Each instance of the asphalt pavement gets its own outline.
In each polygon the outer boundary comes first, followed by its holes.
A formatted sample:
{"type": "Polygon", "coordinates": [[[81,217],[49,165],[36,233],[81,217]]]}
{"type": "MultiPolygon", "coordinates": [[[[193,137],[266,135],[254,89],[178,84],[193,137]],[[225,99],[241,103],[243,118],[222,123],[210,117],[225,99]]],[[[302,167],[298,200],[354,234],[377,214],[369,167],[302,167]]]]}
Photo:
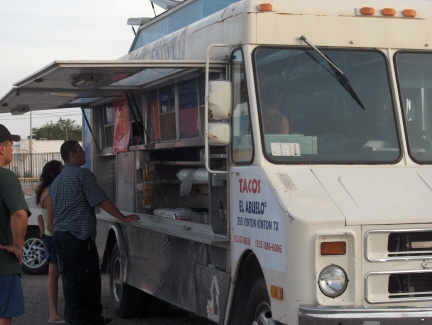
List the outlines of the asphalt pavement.
{"type": "MultiPolygon", "coordinates": [[[[111,306],[111,302],[109,290],[109,274],[102,274],[102,294],[103,316],[107,318],[112,318],[112,325],[205,325],[215,325],[211,321],[198,317],[187,312],[170,306],[166,308],[162,316],[156,317],[125,319],[118,318],[115,314],[111,306]]],[[[48,324],[48,302],[46,290],[46,286],[48,275],[28,275],[24,273],[22,276],[22,283],[25,302],[25,315],[13,319],[12,325],[29,325],[48,324]]],[[[64,301],[61,280],[59,280],[59,291],[58,308],[59,314],[63,314],[64,301]]]]}
{"type": "MultiPolygon", "coordinates": [[[[102,304],[104,309],[103,316],[113,320],[112,325],[134,325],[138,324],[143,325],[213,325],[216,324],[206,319],[201,318],[183,310],[170,306],[165,309],[163,315],[156,317],[128,319],[122,319],[116,316],[112,308],[109,287],[109,274],[102,274],[102,304]]],[[[13,319],[12,325],[29,325],[48,324],[48,303],[46,287],[48,275],[30,275],[22,273],[22,283],[25,302],[25,315],[13,319]]],[[[29,220],[29,224],[37,225],[37,215],[40,213],[35,202],[35,187],[23,187],[23,191],[32,214],[29,220]]],[[[63,314],[64,306],[64,301],[62,287],[60,278],[59,283],[59,291],[58,308],[59,314],[63,314]]]]}

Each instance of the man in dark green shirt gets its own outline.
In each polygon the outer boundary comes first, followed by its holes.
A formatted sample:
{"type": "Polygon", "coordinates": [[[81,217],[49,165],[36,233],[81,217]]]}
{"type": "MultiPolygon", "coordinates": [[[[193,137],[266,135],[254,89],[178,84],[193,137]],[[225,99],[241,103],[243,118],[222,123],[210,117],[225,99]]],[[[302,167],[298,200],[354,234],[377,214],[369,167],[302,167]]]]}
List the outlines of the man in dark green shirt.
{"type": "Polygon", "coordinates": [[[12,135],[4,125],[0,124],[0,289],[0,325],[7,325],[11,324],[12,318],[24,314],[24,303],[20,277],[21,269],[23,244],[27,227],[28,218],[31,214],[25,199],[17,176],[11,171],[2,167],[8,165],[12,160],[12,147],[13,141],[20,141],[20,136],[16,135],[12,135]]]}

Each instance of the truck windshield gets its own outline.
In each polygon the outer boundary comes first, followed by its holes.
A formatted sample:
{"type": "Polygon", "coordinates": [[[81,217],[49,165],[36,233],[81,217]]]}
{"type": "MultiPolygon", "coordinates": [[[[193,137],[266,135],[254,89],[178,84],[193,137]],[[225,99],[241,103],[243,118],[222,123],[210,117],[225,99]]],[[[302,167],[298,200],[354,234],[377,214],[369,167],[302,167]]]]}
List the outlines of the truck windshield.
{"type": "Polygon", "coordinates": [[[415,53],[399,52],[395,58],[395,63],[398,81],[401,105],[403,110],[405,129],[407,136],[407,141],[410,155],[413,160],[419,163],[432,163],[432,136],[431,132],[432,126],[432,53],[415,53]]]}
{"type": "Polygon", "coordinates": [[[398,161],[400,154],[400,149],[393,103],[391,97],[386,58],[378,51],[320,50],[325,56],[312,49],[302,49],[261,47],[254,50],[254,62],[257,90],[257,100],[260,116],[260,123],[264,152],[268,160],[277,163],[390,163],[398,161]],[[326,59],[327,58],[342,70],[347,79],[344,84],[326,59]],[[350,83],[351,91],[347,91],[346,82],[350,83]],[[359,101],[352,95],[353,91],[358,97],[359,101]]]}

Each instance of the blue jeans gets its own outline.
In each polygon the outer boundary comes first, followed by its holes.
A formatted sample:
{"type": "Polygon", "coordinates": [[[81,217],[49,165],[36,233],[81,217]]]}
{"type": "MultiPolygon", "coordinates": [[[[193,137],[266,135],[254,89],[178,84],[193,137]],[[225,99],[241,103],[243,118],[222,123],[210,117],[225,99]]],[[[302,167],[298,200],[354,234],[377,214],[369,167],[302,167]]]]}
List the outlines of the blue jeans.
{"type": "Polygon", "coordinates": [[[69,232],[56,231],[54,234],[54,243],[58,254],[62,263],[62,279],[65,302],[65,317],[68,324],[73,325],[80,325],[89,324],[96,325],[103,324],[104,319],[101,315],[103,308],[101,304],[101,277],[99,265],[99,259],[96,246],[94,240],[90,238],[83,240],[77,238],[69,232]]]}

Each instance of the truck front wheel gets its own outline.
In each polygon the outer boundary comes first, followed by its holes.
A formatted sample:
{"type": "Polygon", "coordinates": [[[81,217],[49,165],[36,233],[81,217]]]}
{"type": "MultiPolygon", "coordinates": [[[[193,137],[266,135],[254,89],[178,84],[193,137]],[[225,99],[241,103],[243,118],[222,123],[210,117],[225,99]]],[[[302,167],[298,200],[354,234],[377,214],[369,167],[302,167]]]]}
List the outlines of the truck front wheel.
{"type": "Polygon", "coordinates": [[[113,248],[110,259],[110,293],[114,311],[117,316],[123,318],[133,318],[145,316],[154,316],[160,313],[166,305],[164,302],[134,287],[122,282],[121,273],[121,259],[118,244],[116,243],[113,248]]]}
{"type": "Polygon", "coordinates": [[[247,319],[246,324],[261,325],[272,325],[276,324],[272,317],[270,304],[270,300],[267,289],[264,277],[260,277],[254,284],[252,288],[247,302],[246,311],[246,317],[247,319]]]}

